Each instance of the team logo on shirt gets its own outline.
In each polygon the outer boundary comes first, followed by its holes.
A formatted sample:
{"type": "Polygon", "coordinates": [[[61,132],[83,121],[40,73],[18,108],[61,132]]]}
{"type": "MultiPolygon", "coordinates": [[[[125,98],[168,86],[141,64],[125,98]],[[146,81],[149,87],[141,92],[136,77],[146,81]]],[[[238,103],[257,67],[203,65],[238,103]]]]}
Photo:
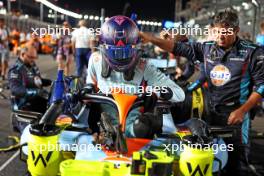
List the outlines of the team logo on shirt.
{"type": "Polygon", "coordinates": [[[211,70],[210,75],[211,81],[213,85],[218,86],[222,86],[226,84],[231,78],[231,74],[230,70],[225,66],[220,64],[218,65],[217,65],[211,70]]]}

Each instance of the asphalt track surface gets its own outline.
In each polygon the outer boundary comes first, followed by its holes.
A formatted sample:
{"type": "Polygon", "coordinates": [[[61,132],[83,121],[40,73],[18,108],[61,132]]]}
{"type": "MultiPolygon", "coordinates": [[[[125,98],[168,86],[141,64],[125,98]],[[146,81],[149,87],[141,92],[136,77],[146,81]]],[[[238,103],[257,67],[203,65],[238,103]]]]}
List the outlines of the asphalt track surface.
{"type": "MultiPolygon", "coordinates": [[[[15,151],[4,152],[0,152],[0,176],[24,176],[26,173],[26,165],[24,162],[20,161],[18,151],[14,150],[15,151]]],[[[252,142],[251,158],[251,162],[263,176],[264,174],[264,137],[258,137],[251,140],[252,142]]],[[[10,135],[19,135],[13,132],[11,127],[10,120],[10,104],[9,100],[0,99],[0,140],[5,136],[10,135]]],[[[51,56],[47,55],[40,55],[38,61],[37,59],[37,64],[40,68],[42,75],[47,78],[55,79],[56,75],[56,63],[51,56]]],[[[259,134],[264,133],[264,116],[258,116],[252,123],[252,130],[255,134],[259,134]]],[[[9,91],[5,89],[4,94],[9,97],[9,91]]],[[[15,59],[14,58],[10,60],[10,65],[14,64],[15,59]]]]}

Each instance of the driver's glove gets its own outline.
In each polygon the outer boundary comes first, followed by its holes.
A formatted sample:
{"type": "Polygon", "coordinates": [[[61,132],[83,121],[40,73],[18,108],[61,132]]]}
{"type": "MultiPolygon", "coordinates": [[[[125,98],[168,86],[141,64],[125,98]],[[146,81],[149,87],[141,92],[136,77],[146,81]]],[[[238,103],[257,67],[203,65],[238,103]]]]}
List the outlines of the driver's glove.
{"type": "Polygon", "coordinates": [[[154,109],[156,105],[157,99],[158,101],[158,98],[156,94],[152,92],[151,94],[147,93],[143,94],[142,98],[144,102],[143,101],[144,112],[152,112],[154,109]]]}
{"type": "Polygon", "coordinates": [[[173,93],[171,89],[168,87],[162,87],[162,90],[160,92],[160,97],[165,100],[169,100],[173,97],[173,93]]]}
{"type": "Polygon", "coordinates": [[[144,112],[152,112],[154,109],[156,105],[156,103],[158,99],[159,96],[162,99],[166,100],[170,100],[172,98],[173,94],[172,90],[168,87],[162,87],[159,92],[154,92],[156,93],[152,92],[151,94],[149,93],[145,93],[142,98],[144,102],[143,107],[144,105],[144,112]]]}
{"type": "Polygon", "coordinates": [[[95,92],[95,88],[93,84],[88,84],[83,88],[81,89],[79,93],[79,97],[81,97],[85,95],[86,94],[90,94],[95,92]]]}

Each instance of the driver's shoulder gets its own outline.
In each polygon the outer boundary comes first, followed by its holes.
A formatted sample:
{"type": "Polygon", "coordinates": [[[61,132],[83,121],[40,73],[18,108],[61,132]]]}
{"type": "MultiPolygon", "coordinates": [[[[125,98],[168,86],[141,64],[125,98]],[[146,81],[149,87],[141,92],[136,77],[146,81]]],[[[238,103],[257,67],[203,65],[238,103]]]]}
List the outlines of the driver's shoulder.
{"type": "Polygon", "coordinates": [[[90,57],[90,61],[91,59],[93,64],[94,64],[103,62],[102,61],[102,56],[101,52],[97,51],[96,51],[92,53],[90,57]]]}
{"type": "Polygon", "coordinates": [[[9,72],[21,72],[19,71],[23,70],[24,66],[24,64],[20,63],[22,62],[17,61],[10,67],[9,72]]]}
{"type": "Polygon", "coordinates": [[[147,59],[141,58],[139,58],[137,65],[137,67],[135,67],[141,71],[144,71],[145,69],[150,63],[147,59]]]}
{"type": "Polygon", "coordinates": [[[255,50],[256,49],[260,47],[258,45],[253,43],[253,42],[245,40],[243,40],[241,39],[238,44],[239,48],[247,49],[251,49],[255,50]]]}

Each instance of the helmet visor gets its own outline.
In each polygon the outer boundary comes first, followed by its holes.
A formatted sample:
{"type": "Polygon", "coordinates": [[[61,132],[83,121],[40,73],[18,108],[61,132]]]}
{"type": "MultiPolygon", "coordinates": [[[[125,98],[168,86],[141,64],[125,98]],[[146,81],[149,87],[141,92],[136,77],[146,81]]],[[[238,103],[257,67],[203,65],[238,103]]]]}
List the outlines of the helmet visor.
{"type": "Polygon", "coordinates": [[[105,45],[107,46],[103,46],[103,53],[107,62],[114,70],[121,71],[125,71],[131,68],[135,63],[136,58],[137,50],[134,46],[131,45],[122,47],[118,46],[113,46],[105,45]]]}

